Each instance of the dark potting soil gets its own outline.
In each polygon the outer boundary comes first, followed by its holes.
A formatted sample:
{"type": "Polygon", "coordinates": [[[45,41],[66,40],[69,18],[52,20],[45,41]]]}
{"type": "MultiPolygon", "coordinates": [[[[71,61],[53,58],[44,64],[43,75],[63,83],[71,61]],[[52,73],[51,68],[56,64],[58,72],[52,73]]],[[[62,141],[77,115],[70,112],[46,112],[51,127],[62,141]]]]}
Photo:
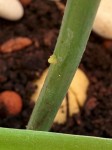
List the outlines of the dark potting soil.
{"type": "MultiPolygon", "coordinates": [[[[63,14],[58,8],[54,1],[48,1],[34,0],[30,5],[25,8],[25,13],[24,17],[20,20],[15,22],[8,21],[0,18],[0,46],[7,41],[13,38],[14,39],[18,37],[27,37],[32,40],[33,43],[29,46],[13,52],[7,53],[0,53],[0,93],[7,90],[11,90],[15,91],[21,95],[23,102],[23,106],[22,110],[20,114],[16,116],[4,116],[3,110],[0,105],[0,127],[17,128],[25,128],[34,105],[31,101],[31,94],[35,91],[36,87],[34,87],[33,82],[35,79],[39,78],[44,69],[48,67],[47,59],[53,52],[58,34],[63,14]]],[[[67,118],[67,122],[63,125],[53,124],[51,131],[56,132],[85,135],[90,135],[104,137],[112,137],[112,60],[112,42],[102,38],[92,33],[88,42],[84,55],[80,64],[80,68],[85,72],[89,79],[90,85],[88,90],[88,94],[86,102],[80,113],[67,118]]]]}

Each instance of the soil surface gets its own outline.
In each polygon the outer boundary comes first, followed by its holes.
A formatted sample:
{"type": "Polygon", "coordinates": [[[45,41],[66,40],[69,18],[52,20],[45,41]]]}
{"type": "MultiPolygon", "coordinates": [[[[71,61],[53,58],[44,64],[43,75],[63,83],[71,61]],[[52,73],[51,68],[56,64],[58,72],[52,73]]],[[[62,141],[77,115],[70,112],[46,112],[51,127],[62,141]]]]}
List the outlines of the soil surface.
{"type": "MultiPolygon", "coordinates": [[[[0,18],[0,93],[7,91],[15,91],[21,96],[23,105],[21,112],[17,115],[13,116],[3,112],[6,111],[0,103],[0,127],[17,128],[25,128],[34,105],[31,101],[31,96],[37,87],[34,87],[33,82],[35,79],[39,78],[42,73],[48,66],[47,60],[53,52],[58,34],[63,14],[63,13],[57,6],[54,1],[45,1],[37,0],[31,2],[29,6],[25,7],[25,13],[24,17],[20,20],[15,22],[8,21],[0,18]],[[4,43],[5,45],[8,40],[9,44],[11,39],[15,41],[18,37],[23,39],[23,37],[28,38],[31,42],[29,45],[21,44],[20,40],[17,46],[17,39],[16,42],[16,49],[13,44],[10,44],[4,48],[4,43]]],[[[88,90],[88,94],[86,102],[80,113],[71,117],[68,116],[67,121],[64,125],[54,124],[53,125],[50,131],[57,132],[85,135],[90,135],[104,137],[112,137],[112,41],[107,40],[97,36],[95,33],[91,33],[84,55],[80,64],[80,68],[85,72],[88,77],[90,81],[90,85],[88,90]]],[[[65,0],[61,1],[65,3],[65,0]]]]}

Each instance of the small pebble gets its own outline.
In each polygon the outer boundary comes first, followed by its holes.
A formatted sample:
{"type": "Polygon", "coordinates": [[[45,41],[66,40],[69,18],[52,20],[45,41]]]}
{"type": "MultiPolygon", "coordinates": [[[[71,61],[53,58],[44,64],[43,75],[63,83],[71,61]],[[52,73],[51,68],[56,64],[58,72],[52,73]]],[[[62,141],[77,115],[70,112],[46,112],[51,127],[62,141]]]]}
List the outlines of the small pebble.
{"type": "Polygon", "coordinates": [[[18,1],[20,0],[0,0],[0,17],[8,20],[15,21],[21,19],[23,17],[24,11],[22,4],[18,1]]]}
{"type": "Polygon", "coordinates": [[[16,38],[10,39],[1,45],[0,50],[0,52],[4,53],[8,53],[16,51],[18,51],[25,48],[26,47],[30,46],[32,44],[32,40],[26,37],[18,37],[16,38]]]}
{"type": "Polygon", "coordinates": [[[1,93],[0,96],[0,102],[1,108],[3,105],[3,107],[6,111],[6,115],[9,116],[7,115],[11,116],[9,115],[14,116],[15,116],[19,114],[21,112],[22,108],[22,99],[19,94],[13,91],[5,91],[1,93]]]}
{"type": "Polygon", "coordinates": [[[101,0],[101,2],[96,16],[93,26],[93,31],[97,33],[99,35],[103,37],[108,39],[112,39],[112,0],[101,0]]]}
{"type": "Polygon", "coordinates": [[[18,0],[23,4],[21,5],[26,6],[30,4],[32,0],[18,0]]]}
{"type": "Polygon", "coordinates": [[[103,44],[106,49],[112,49],[112,40],[106,40],[106,42],[105,40],[103,44]]]}

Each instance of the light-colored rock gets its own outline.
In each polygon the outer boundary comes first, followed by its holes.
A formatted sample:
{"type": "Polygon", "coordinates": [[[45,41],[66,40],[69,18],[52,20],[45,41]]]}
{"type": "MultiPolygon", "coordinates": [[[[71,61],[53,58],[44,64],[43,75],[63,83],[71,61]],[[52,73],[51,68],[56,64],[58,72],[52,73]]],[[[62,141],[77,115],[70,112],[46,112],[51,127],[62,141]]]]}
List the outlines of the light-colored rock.
{"type": "Polygon", "coordinates": [[[77,97],[78,102],[80,106],[83,106],[84,102],[84,99],[86,99],[86,94],[89,83],[89,81],[87,77],[84,72],[80,69],[77,69],[76,73],[71,83],[69,90],[71,90],[71,92],[75,94],[77,97]]]}
{"type": "MultiPolygon", "coordinates": [[[[69,116],[73,116],[71,115],[76,114],[80,112],[80,107],[77,97],[76,92],[75,94],[73,90],[72,92],[69,88],[68,94],[69,102],[69,116]]],[[[85,101],[85,99],[82,100],[85,101]]]]}
{"type": "Polygon", "coordinates": [[[93,31],[97,33],[99,35],[105,38],[112,39],[112,0],[101,0],[101,2],[96,16],[93,26],[93,31]]]}
{"type": "Polygon", "coordinates": [[[0,0],[0,17],[6,19],[14,21],[18,20],[23,17],[24,11],[23,7],[22,6],[22,5],[19,0],[0,0]]]}
{"type": "MultiPolygon", "coordinates": [[[[72,116],[74,114],[79,113],[80,109],[80,107],[82,107],[86,99],[87,90],[89,85],[89,81],[88,79],[82,70],[78,69],[77,69],[76,73],[69,88],[68,93],[67,92],[68,96],[66,97],[65,97],[60,107],[54,120],[55,124],[56,123],[62,124],[65,123],[67,118],[67,114],[69,114],[69,116],[72,116]],[[69,109],[67,108],[68,106],[69,108],[69,109]],[[69,111],[69,112],[66,111],[70,110],[69,111]],[[67,99],[68,97],[68,101],[67,99]]],[[[36,102],[38,98],[40,92],[46,77],[48,70],[47,68],[43,73],[40,79],[35,81],[34,84],[38,87],[34,94],[33,94],[31,98],[32,100],[32,101],[36,102]]]]}
{"type": "Polygon", "coordinates": [[[67,102],[66,97],[65,97],[60,107],[54,120],[54,123],[62,124],[66,122],[67,116],[67,102]]]}
{"type": "Polygon", "coordinates": [[[36,92],[32,95],[31,100],[35,102],[37,101],[38,97],[44,83],[46,76],[48,72],[48,69],[46,69],[43,73],[39,80],[36,80],[34,81],[34,85],[38,87],[35,91],[36,92]]]}
{"type": "Polygon", "coordinates": [[[89,81],[87,77],[84,72],[80,69],[77,69],[76,73],[72,81],[68,91],[69,107],[69,115],[72,116],[74,114],[76,114],[80,112],[80,107],[83,107],[84,104],[87,96],[87,90],[89,85],[89,81]]]}

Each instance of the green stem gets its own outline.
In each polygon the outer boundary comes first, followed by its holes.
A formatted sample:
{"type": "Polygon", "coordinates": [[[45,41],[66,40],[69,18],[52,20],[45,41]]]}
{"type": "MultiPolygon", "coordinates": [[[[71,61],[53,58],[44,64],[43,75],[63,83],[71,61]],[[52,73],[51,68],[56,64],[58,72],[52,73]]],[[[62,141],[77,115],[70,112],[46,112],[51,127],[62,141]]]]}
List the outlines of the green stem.
{"type": "Polygon", "coordinates": [[[112,139],[99,138],[83,136],[73,135],[51,133],[49,132],[35,131],[27,130],[23,130],[0,128],[0,150],[112,150],[112,139]]]}
{"type": "Polygon", "coordinates": [[[37,102],[35,106],[29,122],[27,128],[27,129],[36,130],[49,130],[52,124],[53,120],[62,101],[68,89],[73,77],[76,70],[78,66],[82,56],[88,40],[91,30],[94,18],[98,8],[100,1],[101,0],[68,0],[65,11],[64,17],[62,23],[61,29],[56,46],[52,59],[48,74],[44,85],[37,102]]]}

